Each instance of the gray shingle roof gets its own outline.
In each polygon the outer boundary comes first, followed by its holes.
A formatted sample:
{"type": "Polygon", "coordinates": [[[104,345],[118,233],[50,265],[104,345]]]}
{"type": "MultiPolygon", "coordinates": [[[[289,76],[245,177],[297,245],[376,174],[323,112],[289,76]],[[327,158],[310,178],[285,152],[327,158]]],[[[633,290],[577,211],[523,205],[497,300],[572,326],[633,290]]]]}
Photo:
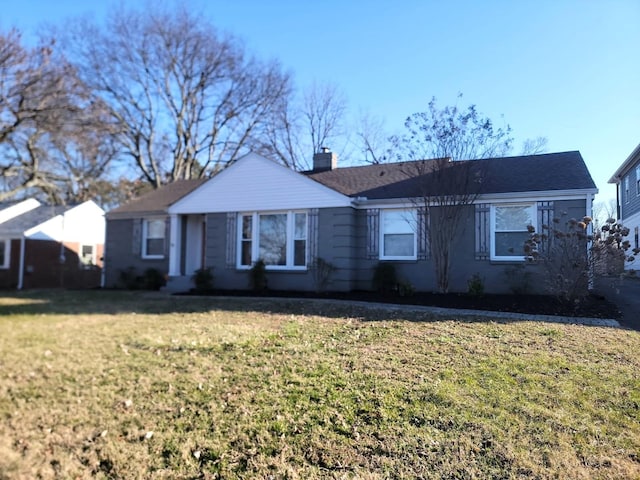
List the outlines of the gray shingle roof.
{"type": "MultiPolygon", "coordinates": [[[[447,168],[451,168],[450,173],[455,176],[456,169],[463,169],[475,178],[481,178],[479,185],[479,193],[496,193],[596,189],[596,185],[590,175],[582,157],[578,151],[559,153],[450,162],[447,168]]],[[[433,192],[446,187],[447,182],[440,182],[433,175],[428,173],[438,161],[433,160],[417,161],[342,168],[321,172],[305,172],[309,177],[330,188],[352,197],[363,197],[374,199],[406,198],[421,195],[427,184],[433,192]]]]}
{"type": "Polygon", "coordinates": [[[168,207],[207,181],[207,179],[196,179],[192,180],[179,180],[171,183],[147,193],[119,207],[108,212],[107,217],[131,217],[144,214],[160,214],[165,213],[168,207]]]}
{"type": "Polygon", "coordinates": [[[22,235],[25,231],[57,216],[74,207],[71,206],[49,206],[41,205],[41,206],[8,220],[0,224],[0,235],[5,236],[22,235]]]}

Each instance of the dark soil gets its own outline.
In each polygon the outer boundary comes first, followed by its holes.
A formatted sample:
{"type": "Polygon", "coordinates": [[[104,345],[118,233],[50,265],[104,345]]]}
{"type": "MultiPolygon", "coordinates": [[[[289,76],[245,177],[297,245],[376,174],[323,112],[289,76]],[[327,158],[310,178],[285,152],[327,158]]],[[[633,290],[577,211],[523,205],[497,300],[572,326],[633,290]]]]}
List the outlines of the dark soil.
{"type": "MultiPolygon", "coordinates": [[[[394,293],[385,293],[366,291],[340,292],[325,292],[321,293],[271,290],[258,291],[215,290],[204,293],[208,295],[219,296],[243,296],[336,299],[343,300],[442,307],[446,308],[478,310],[575,317],[606,318],[620,318],[621,314],[616,305],[607,300],[604,296],[592,294],[576,303],[562,301],[554,296],[540,295],[510,294],[506,295],[494,294],[487,294],[480,296],[474,296],[467,294],[453,293],[445,294],[418,292],[408,296],[400,296],[394,293]]],[[[196,294],[194,291],[186,294],[196,294]]]]}

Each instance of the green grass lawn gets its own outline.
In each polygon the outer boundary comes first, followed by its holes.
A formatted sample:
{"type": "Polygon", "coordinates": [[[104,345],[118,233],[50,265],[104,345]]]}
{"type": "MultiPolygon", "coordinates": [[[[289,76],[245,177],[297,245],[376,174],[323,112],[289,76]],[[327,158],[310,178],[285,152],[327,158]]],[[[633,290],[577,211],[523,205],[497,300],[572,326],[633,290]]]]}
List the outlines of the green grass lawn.
{"type": "Polygon", "coordinates": [[[25,478],[293,478],[466,478],[640,478],[640,333],[621,329],[533,322],[460,321],[452,318],[297,301],[170,297],[146,293],[93,291],[6,294],[0,300],[0,479],[25,478]]]}

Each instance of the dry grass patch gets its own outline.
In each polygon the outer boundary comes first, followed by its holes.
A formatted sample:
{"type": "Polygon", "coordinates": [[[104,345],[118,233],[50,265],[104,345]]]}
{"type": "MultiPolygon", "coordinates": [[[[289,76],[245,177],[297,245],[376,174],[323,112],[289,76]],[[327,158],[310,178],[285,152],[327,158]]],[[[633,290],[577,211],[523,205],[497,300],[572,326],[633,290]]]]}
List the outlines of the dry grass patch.
{"type": "Polygon", "coordinates": [[[45,292],[0,298],[0,478],[350,478],[639,478],[640,470],[640,334],[627,330],[541,323],[463,322],[415,314],[332,306],[320,303],[238,299],[180,298],[122,292],[45,292]]]}

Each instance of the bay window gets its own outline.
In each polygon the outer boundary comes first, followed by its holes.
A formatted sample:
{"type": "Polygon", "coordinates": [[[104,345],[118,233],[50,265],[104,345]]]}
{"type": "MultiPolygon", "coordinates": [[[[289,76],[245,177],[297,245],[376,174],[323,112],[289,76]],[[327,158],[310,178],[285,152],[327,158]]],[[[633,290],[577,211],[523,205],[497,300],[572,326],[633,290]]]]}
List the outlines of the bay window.
{"type": "Polygon", "coordinates": [[[239,214],[239,228],[238,237],[239,241],[238,256],[238,268],[249,268],[259,259],[263,261],[268,269],[306,269],[307,257],[307,214],[303,212],[287,211],[289,212],[257,213],[239,214]]]}
{"type": "Polygon", "coordinates": [[[534,218],[536,218],[536,204],[511,204],[499,205],[492,205],[491,212],[491,230],[492,234],[491,249],[491,260],[524,260],[524,242],[531,237],[527,227],[534,224],[534,218]]]}
{"type": "Polygon", "coordinates": [[[380,215],[380,259],[385,260],[413,260],[417,259],[416,251],[417,249],[416,240],[417,218],[416,209],[392,209],[388,210],[381,210],[380,215]]]}

